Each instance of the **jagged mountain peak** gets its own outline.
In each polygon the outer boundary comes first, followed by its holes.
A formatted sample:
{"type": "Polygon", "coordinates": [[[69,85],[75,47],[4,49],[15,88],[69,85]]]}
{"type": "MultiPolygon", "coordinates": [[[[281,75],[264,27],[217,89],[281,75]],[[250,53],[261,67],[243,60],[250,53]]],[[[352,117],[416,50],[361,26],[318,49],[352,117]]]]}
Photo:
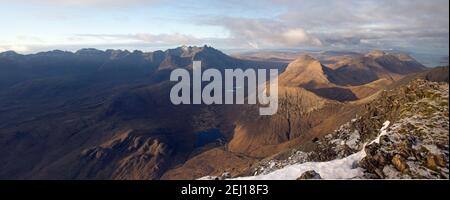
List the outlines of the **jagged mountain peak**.
{"type": "Polygon", "coordinates": [[[195,46],[183,46],[172,49],[169,49],[164,52],[165,56],[164,60],[159,67],[159,69],[170,69],[179,67],[188,68],[192,68],[192,61],[202,61],[202,67],[207,68],[209,67],[218,68],[232,67],[237,65],[240,67],[246,68],[248,67],[247,63],[239,61],[233,58],[214,48],[205,45],[201,47],[195,46]]]}
{"type": "MultiPolygon", "coordinates": [[[[105,52],[110,59],[116,59],[121,58],[127,56],[131,54],[131,52],[127,50],[115,50],[109,49],[105,51],[105,52]]],[[[138,51],[134,51],[133,54],[138,55],[142,55],[142,52],[138,51]]]]}
{"type": "Polygon", "coordinates": [[[222,52],[212,47],[205,45],[201,47],[197,46],[188,46],[184,45],[173,49],[169,49],[165,51],[165,53],[172,56],[185,57],[190,57],[192,58],[196,56],[196,55],[200,53],[209,54],[224,55],[222,52]]]}
{"type": "Polygon", "coordinates": [[[55,57],[61,57],[73,54],[74,53],[66,51],[58,50],[51,50],[53,51],[41,52],[34,54],[34,56],[38,56],[55,57]]]}

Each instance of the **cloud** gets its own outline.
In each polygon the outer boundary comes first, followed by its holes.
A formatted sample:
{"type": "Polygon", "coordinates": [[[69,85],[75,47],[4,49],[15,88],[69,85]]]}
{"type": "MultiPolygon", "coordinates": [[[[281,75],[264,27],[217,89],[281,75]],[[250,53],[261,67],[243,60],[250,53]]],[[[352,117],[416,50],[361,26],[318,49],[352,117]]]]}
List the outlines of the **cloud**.
{"type": "Polygon", "coordinates": [[[246,2],[246,5],[254,3],[259,5],[257,10],[267,15],[255,17],[249,16],[240,16],[223,14],[219,16],[203,16],[197,21],[198,25],[205,25],[221,27],[228,32],[230,44],[240,47],[257,48],[282,48],[287,47],[291,48],[304,47],[334,47],[339,46],[343,48],[414,48],[418,45],[424,45],[430,48],[448,48],[449,22],[449,0],[431,0],[427,1],[417,0],[323,0],[319,1],[299,0],[259,0],[257,1],[246,2]],[[272,14],[279,10],[283,11],[274,16],[272,14]]]}
{"type": "Polygon", "coordinates": [[[27,46],[23,45],[0,45],[0,52],[10,51],[21,52],[27,52],[31,49],[27,46]]]}
{"type": "Polygon", "coordinates": [[[291,27],[302,27],[311,34],[319,38],[325,46],[342,45],[364,45],[371,44],[390,45],[382,41],[390,41],[392,47],[396,44],[401,44],[401,46],[411,46],[416,44],[420,41],[427,41],[432,43],[424,44],[431,47],[436,46],[442,46],[442,42],[446,43],[448,49],[449,19],[449,0],[431,0],[427,1],[415,0],[352,0],[340,1],[332,0],[310,1],[298,0],[300,1],[277,0],[279,1],[273,1],[273,5],[285,6],[287,10],[277,19],[291,27]]]}
{"type": "Polygon", "coordinates": [[[86,7],[109,8],[122,8],[130,6],[137,6],[148,5],[156,3],[161,2],[161,0],[14,0],[16,1],[8,0],[0,0],[1,3],[5,3],[18,2],[26,4],[42,5],[51,6],[73,6],[86,7]]]}
{"type": "Polygon", "coordinates": [[[71,40],[91,40],[93,39],[98,41],[120,43],[131,43],[140,42],[150,44],[162,46],[169,46],[185,44],[200,44],[205,41],[205,39],[199,38],[189,35],[179,33],[165,34],[158,34],[140,33],[135,34],[78,34],[71,38],[71,40]]]}
{"type": "Polygon", "coordinates": [[[221,17],[219,18],[204,20],[203,23],[215,26],[221,26],[229,32],[229,41],[236,45],[234,46],[256,48],[269,48],[292,47],[317,46],[321,45],[320,39],[310,34],[300,27],[288,27],[283,22],[275,20],[267,19],[236,18],[232,17],[221,17]]]}
{"type": "Polygon", "coordinates": [[[283,42],[286,44],[291,44],[295,46],[298,46],[304,44],[310,44],[314,46],[318,46],[322,45],[322,43],[319,39],[308,34],[302,29],[300,28],[296,28],[294,29],[288,29],[286,32],[282,33],[282,37],[285,41],[283,42]]]}

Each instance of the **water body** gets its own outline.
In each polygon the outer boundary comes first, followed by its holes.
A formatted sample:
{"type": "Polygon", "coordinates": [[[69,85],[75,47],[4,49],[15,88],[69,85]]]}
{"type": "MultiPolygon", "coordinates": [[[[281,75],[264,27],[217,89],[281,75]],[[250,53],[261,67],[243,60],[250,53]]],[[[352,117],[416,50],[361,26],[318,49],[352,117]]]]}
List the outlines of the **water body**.
{"type": "Polygon", "coordinates": [[[445,66],[449,65],[449,58],[448,54],[446,55],[439,54],[423,53],[411,53],[411,56],[417,60],[419,62],[424,65],[428,67],[445,66]]]}

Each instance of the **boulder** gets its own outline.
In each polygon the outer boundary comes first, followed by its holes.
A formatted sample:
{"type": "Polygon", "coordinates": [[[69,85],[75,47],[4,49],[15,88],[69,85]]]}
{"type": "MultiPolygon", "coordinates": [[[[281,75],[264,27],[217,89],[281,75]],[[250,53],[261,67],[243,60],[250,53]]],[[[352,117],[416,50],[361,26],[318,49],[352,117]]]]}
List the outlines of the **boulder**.
{"type": "Polygon", "coordinates": [[[301,176],[297,178],[297,180],[301,180],[316,179],[322,179],[320,175],[321,174],[319,174],[313,170],[308,171],[304,172],[301,176]]]}
{"type": "Polygon", "coordinates": [[[409,166],[407,164],[405,160],[401,155],[397,154],[392,158],[392,160],[391,161],[395,168],[399,171],[403,173],[407,170],[408,170],[409,166]]]}

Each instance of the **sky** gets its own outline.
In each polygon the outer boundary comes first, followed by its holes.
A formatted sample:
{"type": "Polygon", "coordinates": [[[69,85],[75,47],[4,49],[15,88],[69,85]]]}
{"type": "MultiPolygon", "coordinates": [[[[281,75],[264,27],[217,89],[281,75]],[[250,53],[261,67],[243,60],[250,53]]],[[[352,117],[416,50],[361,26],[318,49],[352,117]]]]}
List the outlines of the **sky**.
{"type": "Polygon", "coordinates": [[[0,0],[0,52],[10,50],[22,53],[31,53],[56,49],[74,51],[81,48],[122,49],[150,51],[171,48],[183,45],[209,45],[219,49],[239,49],[250,50],[273,49],[320,49],[343,50],[366,49],[387,49],[443,55],[448,57],[449,45],[449,0],[282,0],[231,0],[227,1],[203,0],[65,0],[0,0]]]}

